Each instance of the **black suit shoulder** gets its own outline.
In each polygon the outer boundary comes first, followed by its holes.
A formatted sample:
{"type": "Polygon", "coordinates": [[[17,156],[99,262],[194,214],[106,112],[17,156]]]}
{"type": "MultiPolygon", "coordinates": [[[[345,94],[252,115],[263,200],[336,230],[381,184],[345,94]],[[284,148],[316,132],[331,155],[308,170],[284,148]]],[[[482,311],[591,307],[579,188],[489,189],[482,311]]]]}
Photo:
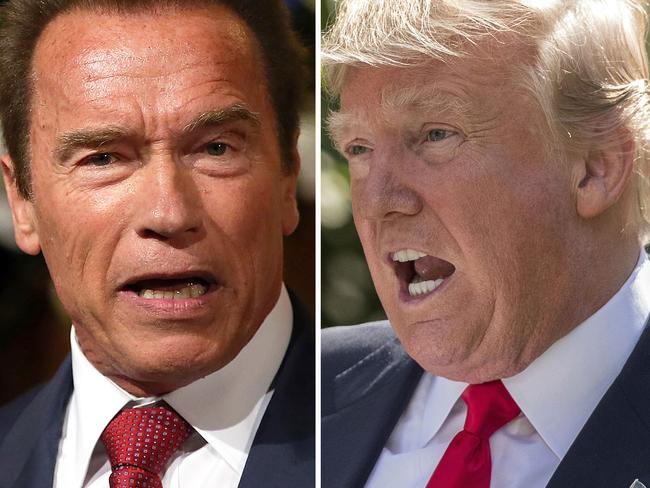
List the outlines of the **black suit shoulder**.
{"type": "Polygon", "coordinates": [[[379,321],[350,326],[341,326],[328,328],[323,330],[321,344],[322,374],[325,377],[335,376],[353,366],[361,359],[388,345],[397,345],[397,339],[388,321],[379,321]]]}
{"type": "Polygon", "coordinates": [[[54,376],[48,381],[34,387],[15,399],[0,407],[0,441],[4,440],[11,429],[17,422],[24,419],[24,414],[33,411],[37,412],[41,409],[49,411],[53,404],[65,403],[72,391],[72,384],[71,361],[69,355],[62,363],[54,376]]]}
{"type": "Polygon", "coordinates": [[[57,449],[61,433],[63,419],[73,386],[70,356],[68,356],[52,379],[8,404],[0,409],[0,488],[51,486],[53,477],[57,449]]]}
{"type": "Polygon", "coordinates": [[[42,390],[46,384],[41,384],[31,389],[17,398],[0,407],[0,440],[5,438],[9,431],[16,422],[20,415],[24,412],[27,407],[42,390]]]}
{"type": "Polygon", "coordinates": [[[418,375],[421,370],[406,353],[387,321],[383,321],[350,326],[329,328],[323,331],[321,345],[321,396],[322,414],[327,415],[343,408],[392,383],[397,378],[401,378],[404,373],[418,375]]]}
{"type": "Polygon", "coordinates": [[[422,369],[407,355],[387,321],[329,329],[322,332],[321,408],[322,420],[322,488],[357,488],[363,485],[422,373],[422,369]]]}

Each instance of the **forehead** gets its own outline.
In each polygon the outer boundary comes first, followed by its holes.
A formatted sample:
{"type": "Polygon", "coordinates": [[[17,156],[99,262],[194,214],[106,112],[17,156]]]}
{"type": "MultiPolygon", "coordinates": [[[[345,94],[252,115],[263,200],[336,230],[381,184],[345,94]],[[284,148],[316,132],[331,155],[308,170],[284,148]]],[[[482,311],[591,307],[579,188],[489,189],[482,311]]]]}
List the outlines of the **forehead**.
{"type": "Polygon", "coordinates": [[[523,71],[534,59],[534,51],[525,46],[514,44],[489,44],[476,49],[472,53],[443,61],[433,60],[412,65],[396,67],[359,65],[345,68],[341,88],[341,110],[331,118],[333,136],[346,129],[352,124],[399,124],[413,114],[438,114],[465,118],[470,122],[474,119],[481,119],[489,112],[495,116],[511,109],[529,107],[531,102],[531,94],[522,82],[523,71]]]}
{"type": "Polygon", "coordinates": [[[130,12],[122,13],[76,10],[58,16],[46,28],[38,40],[34,55],[33,72],[35,101],[56,97],[75,99],[80,98],[91,104],[97,100],[139,89],[159,99],[169,93],[178,99],[187,88],[184,84],[192,85],[196,89],[210,81],[216,83],[241,81],[253,79],[257,85],[265,85],[256,42],[251,31],[237,15],[225,7],[212,6],[204,8],[163,9],[155,12],[130,12]]]}
{"type": "Polygon", "coordinates": [[[423,65],[400,67],[355,67],[349,71],[341,92],[341,108],[344,113],[349,107],[354,110],[371,109],[392,112],[408,108],[415,110],[427,107],[429,103],[440,101],[452,108],[469,108],[473,105],[485,104],[493,94],[502,91],[509,78],[505,72],[498,73],[492,60],[481,64],[474,60],[460,60],[452,63],[432,62],[423,65]]]}

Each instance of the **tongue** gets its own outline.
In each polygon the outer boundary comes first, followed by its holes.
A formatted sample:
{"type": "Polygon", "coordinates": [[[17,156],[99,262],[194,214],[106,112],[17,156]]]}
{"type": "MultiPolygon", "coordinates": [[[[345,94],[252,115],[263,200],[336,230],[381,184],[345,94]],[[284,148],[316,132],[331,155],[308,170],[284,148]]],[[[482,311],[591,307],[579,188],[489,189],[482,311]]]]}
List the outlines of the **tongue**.
{"type": "Polygon", "coordinates": [[[450,263],[441,259],[431,256],[425,256],[414,261],[414,267],[415,271],[420,278],[425,281],[428,280],[433,280],[442,278],[446,278],[452,274],[455,270],[455,267],[450,263]]]}

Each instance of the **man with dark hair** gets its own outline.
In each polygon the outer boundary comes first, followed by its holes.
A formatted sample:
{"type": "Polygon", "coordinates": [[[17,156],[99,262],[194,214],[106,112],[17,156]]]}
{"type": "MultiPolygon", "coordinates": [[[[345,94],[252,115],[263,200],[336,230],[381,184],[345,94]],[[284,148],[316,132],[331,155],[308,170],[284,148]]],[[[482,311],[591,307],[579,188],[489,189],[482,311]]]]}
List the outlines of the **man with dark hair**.
{"type": "Polygon", "coordinates": [[[298,224],[296,202],[298,107],[303,57],[280,1],[16,0],[4,8],[0,47],[0,116],[9,153],[1,161],[19,247],[32,255],[42,251],[59,296],[72,321],[71,355],[50,382],[0,410],[0,487],[246,486],[314,486],[314,346],[308,319],[282,285],[282,241],[298,224]]]}

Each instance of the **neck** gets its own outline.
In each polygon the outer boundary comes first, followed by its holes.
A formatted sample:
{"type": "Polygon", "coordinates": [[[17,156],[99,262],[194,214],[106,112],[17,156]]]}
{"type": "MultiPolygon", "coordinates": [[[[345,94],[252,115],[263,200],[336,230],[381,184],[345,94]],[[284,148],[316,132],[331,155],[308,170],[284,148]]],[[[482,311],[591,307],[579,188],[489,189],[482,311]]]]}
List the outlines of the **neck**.
{"type": "Polygon", "coordinates": [[[524,349],[518,363],[517,371],[510,371],[513,375],[524,369],[554,343],[584,322],[601,308],[622,288],[634,269],[638,261],[641,246],[636,236],[626,236],[620,234],[607,241],[594,238],[578,248],[575,259],[577,262],[573,269],[566,271],[573,274],[573,293],[567,293],[564,301],[558,304],[554,314],[555,320],[549,317],[549,322],[556,322],[552,331],[538,331],[547,335],[545,339],[529,341],[531,348],[524,349]]]}

